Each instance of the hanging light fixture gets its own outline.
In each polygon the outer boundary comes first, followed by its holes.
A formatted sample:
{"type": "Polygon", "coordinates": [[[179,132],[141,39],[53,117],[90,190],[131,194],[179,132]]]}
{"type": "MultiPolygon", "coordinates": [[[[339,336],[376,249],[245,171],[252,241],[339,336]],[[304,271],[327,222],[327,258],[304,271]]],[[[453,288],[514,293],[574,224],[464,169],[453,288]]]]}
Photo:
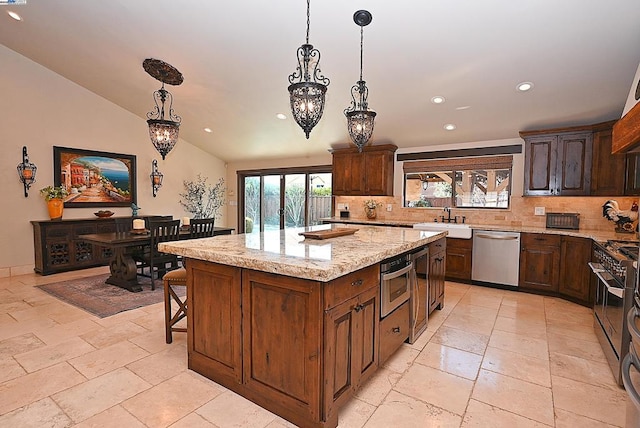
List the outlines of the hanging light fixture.
{"type": "Polygon", "coordinates": [[[373,132],[376,112],[368,110],[368,89],[362,76],[363,62],[363,27],[371,23],[372,19],[371,13],[365,10],[359,10],[354,13],[353,18],[354,22],[360,27],[361,32],[360,55],[360,79],[351,89],[352,102],[350,107],[345,109],[344,113],[347,118],[348,130],[351,139],[358,148],[359,152],[362,152],[363,147],[367,144],[373,132]]]}
{"type": "Polygon", "coordinates": [[[163,160],[176,144],[178,139],[181,117],[174,114],[172,106],[173,97],[164,87],[165,83],[171,85],[180,85],[183,81],[183,76],[176,68],[160,60],[150,58],[143,61],[143,67],[146,72],[157,80],[162,81],[162,87],[153,93],[155,108],[147,114],[150,138],[155,148],[161,155],[163,160]],[[168,102],[168,106],[165,106],[165,102],[168,102]]]}
{"type": "Polygon", "coordinates": [[[20,181],[23,183],[24,189],[24,196],[28,198],[28,190],[35,181],[36,173],[37,169],[36,165],[30,162],[29,160],[26,146],[23,146],[22,153],[22,163],[17,165],[17,169],[19,176],[20,181]]]}
{"type": "Polygon", "coordinates": [[[158,170],[157,166],[158,164],[156,159],[153,159],[152,164],[152,171],[150,175],[152,185],[152,189],[153,197],[156,197],[157,192],[162,185],[163,178],[163,174],[158,170]]]}
{"type": "Polygon", "coordinates": [[[322,75],[319,67],[320,57],[320,52],[309,43],[310,10],[310,0],[307,0],[307,19],[306,42],[298,48],[297,53],[298,66],[294,72],[288,78],[290,84],[288,88],[290,95],[290,102],[292,114],[295,120],[305,133],[307,140],[314,126],[318,123],[322,116],[325,102],[325,94],[330,81],[329,79],[322,75]]]}

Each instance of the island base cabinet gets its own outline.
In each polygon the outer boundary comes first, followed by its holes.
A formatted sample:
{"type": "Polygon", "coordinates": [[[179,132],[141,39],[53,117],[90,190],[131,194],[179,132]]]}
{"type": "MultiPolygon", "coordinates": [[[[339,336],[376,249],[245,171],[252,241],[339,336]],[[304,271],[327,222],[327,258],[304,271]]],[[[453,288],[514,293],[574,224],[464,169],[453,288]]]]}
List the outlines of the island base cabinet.
{"type": "Polygon", "coordinates": [[[355,297],[325,312],[325,328],[326,334],[324,359],[326,371],[325,378],[325,403],[324,414],[329,419],[337,419],[338,408],[345,403],[368,377],[375,372],[378,366],[378,333],[379,321],[378,288],[371,288],[355,297]]]}
{"type": "Polygon", "coordinates": [[[241,269],[233,267],[189,259],[186,264],[188,271],[187,295],[189,300],[187,308],[188,340],[188,367],[193,370],[231,389],[242,381],[241,304],[241,269]]]}
{"type": "Polygon", "coordinates": [[[446,238],[442,238],[429,244],[429,271],[428,276],[429,288],[428,292],[429,296],[429,308],[428,313],[430,314],[436,309],[441,310],[444,306],[444,295],[446,268],[446,238]]]}
{"type": "Polygon", "coordinates": [[[301,426],[313,426],[312,420],[318,423],[322,420],[320,396],[322,344],[322,311],[321,288],[317,282],[244,269],[242,279],[243,347],[244,384],[249,392],[247,397],[301,426]]]}

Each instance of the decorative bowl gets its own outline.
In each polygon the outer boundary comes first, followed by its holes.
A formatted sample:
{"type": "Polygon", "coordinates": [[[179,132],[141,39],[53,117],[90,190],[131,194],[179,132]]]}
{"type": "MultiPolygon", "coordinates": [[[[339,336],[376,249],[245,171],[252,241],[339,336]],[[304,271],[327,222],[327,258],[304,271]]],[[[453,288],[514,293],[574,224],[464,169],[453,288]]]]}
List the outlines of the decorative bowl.
{"type": "Polygon", "coordinates": [[[93,214],[100,218],[106,218],[111,216],[115,213],[107,210],[102,210],[97,212],[96,212],[93,214]]]}

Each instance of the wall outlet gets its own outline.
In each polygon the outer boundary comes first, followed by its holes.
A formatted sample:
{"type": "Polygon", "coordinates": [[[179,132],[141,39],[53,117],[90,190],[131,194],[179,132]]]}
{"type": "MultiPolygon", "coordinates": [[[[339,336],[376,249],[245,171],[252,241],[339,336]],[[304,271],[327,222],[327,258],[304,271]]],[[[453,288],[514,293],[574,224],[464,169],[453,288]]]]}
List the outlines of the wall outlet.
{"type": "Polygon", "coordinates": [[[349,208],[348,204],[344,204],[344,210],[348,211],[349,209],[349,208]]]}
{"type": "Polygon", "coordinates": [[[392,210],[392,204],[387,204],[386,207],[386,211],[391,212],[392,210]]]}
{"type": "Polygon", "coordinates": [[[534,215],[539,216],[545,215],[545,207],[535,207],[534,211],[534,215]]]}

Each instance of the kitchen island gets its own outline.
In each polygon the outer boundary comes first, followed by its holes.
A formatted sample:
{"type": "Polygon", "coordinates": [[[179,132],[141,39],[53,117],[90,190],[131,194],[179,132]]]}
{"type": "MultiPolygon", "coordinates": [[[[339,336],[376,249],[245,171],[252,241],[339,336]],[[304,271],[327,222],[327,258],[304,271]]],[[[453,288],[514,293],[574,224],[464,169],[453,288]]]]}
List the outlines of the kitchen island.
{"type": "Polygon", "coordinates": [[[444,233],[387,227],[359,226],[354,234],[322,240],[303,238],[298,232],[355,227],[343,225],[323,225],[310,228],[269,231],[263,233],[234,235],[160,244],[159,250],[186,257],[188,309],[188,367],[301,427],[337,427],[339,409],[378,368],[380,328],[380,261],[419,248],[444,237],[444,233]]]}

